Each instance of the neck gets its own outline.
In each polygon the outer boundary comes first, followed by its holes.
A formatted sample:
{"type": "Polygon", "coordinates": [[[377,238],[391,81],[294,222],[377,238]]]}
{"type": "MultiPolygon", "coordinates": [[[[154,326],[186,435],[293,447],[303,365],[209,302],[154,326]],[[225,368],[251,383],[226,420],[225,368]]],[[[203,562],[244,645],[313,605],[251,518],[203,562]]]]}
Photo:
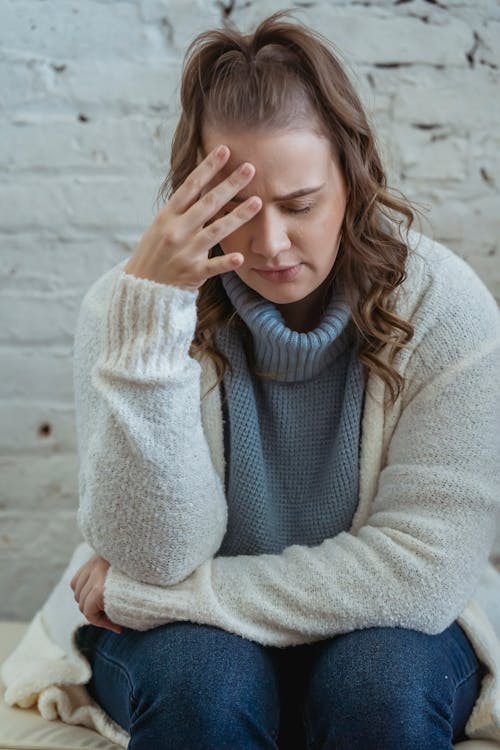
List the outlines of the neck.
{"type": "Polygon", "coordinates": [[[310,294],[303,299],[297,302],[284,304],[274,304],[282,316],[286,326],[293,331],[305,333],[314,330],[320,323],[324,315],[325,310],[323,308],[325,290],[330,280],[325,280],[321,285],[310,294]]]}
{"type": "MultiPolygon", "coordinates": [[[[276,305],[260,295],[241,281],[235,272],[231,271],[221,275],[222,284],[231,302],[252,335],[256,365],[260,369],[276,373],[275,379],[284,380],[289,382],[309,379],[319,374],[349,347],[351,335],[348,324],[350,317],[349,307],[342,294],[338,291],[333,290],[325,311],[319,318],[318,322],[310,332],[301,332],[291,328],[276,305]]],[[[304,320],[297,319],[296,323],[304,327],[304,320]]],[[[307,319],[308,324],[314,323],[309,315],[307,319]]],[[[319,303],[314,309],[319,316],[319,303]]],[[[226,335],[223,329],[221,335],[226,335]]],[[[292,313],[296,314],[297,307],[292,313]]],[[[290,320],[291,314],[288,310],[290,320]]]]}

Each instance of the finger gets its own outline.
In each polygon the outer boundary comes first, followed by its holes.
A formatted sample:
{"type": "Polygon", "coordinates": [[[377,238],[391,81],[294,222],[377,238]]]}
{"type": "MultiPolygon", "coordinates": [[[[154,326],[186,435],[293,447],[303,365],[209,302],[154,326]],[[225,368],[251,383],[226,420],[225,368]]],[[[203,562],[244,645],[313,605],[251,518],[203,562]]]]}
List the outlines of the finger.
{"type": "Polygon", "coordinates": [[[73,590],[75,590],[76,585],[80,576],[82,572],[86,569],[87,563],[86,563],[81,566],[78,569],[73,576],[70,582],[70,585],[73,590]]]}
{"type": "Polygon", "coordinates": [[[216,214],[236,195],[252,180],[255,173],[255,168],[250,162],[245,162],[236,169],[225,179],[210,190],[187,210],[182,218],[182,222],[195,229],[201,228],[204,224],[216,214]],[[246,173],[241,170],[248,169],[246,173]]]}
{"type": "Polygon", "coordinates": [[[90,573],[88,569],[83,569],[78,578],[74,591],[74,599],[79,603],[82,590],[86,584],[90,576],[90,573]]]}
{"type": "Polygon", "coordinates": [[[85,585],[81,590],[79,595],[78,600],[79,607],[82,612],[85,612],[85,608],[87,603],[87,599],[89,598],[92,593],[94,586],[89,577],[88,581],[85,585]]]}
{"type": "Polygon", "coordinates": [[[96,617],[96,624],[101,627],[111,630],[118,634],[122,632],[122,627],[119,625],[112,622],[107,616],[104,612],[100,612],[96,617]]]}
{"type": "Polygon", "coordinates": [[[113,630],[116,632],[121,632],[121,627],[111,621],[103,610],[100,597],[95,594],[95,590],[89,594],[89,595],[84,608],[84,614],[88,621],[98,626],[113,630]]]}
{"type": "Polygon", "coordinates": [[[81,610],[87,619],[92,623],[96,624],[96,619],[99,617],[101,609],[99,605],[96,597],[93,592],[91,592],[85,599],[83,606],[81,606],[81,610]]]}
{"type": "Polygon", "coordinates": [[[218,154],[217,151],[221,146],[215,147],[194,169],[177,189],[170,198],[168,202],[169,207],[174,213],[179,215],[184,213],[198,198],[202,190],[222,168],[229,158],[230,152],[228,146],[222,146],[222,153],[218,154]]]}
{"type": "Polygon", "coordinates": [[[242,265],[244,258],[241,253],[233,253],[223,256],[218,256],[210,260],[209,263],[204,272],[205,279],[213,277],[223,273],[227,273],[242,265]]]}
{"type": "MultiPolygon", "coordinates": [[[[261,199],[257,196],[251,196],[249,199],[229,213],[200,230],[194,240],[194,250],[207,251],[248,221],[261,209],[262,205],[261,199]]],[[[241,253],[230,253],[224,256],[217,256],[213,258],[207,258],[206,265],[206,269],[213,269],[214,274],[224,272],[233,268],[235,264],[235,256],[241,256],[241,253]],[[222,268],[223,270],[216,270],[222,268]]]]}

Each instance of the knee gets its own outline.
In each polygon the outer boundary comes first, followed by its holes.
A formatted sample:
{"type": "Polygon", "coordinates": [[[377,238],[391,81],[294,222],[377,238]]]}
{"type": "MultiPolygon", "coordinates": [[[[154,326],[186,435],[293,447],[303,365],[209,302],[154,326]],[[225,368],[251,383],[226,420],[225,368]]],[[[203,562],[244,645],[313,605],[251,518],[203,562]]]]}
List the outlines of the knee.
{"type": "Polygon", "coordinates": [[[414,631],[406,631],[375,628],[347,634],[347,638],[326,645],[318,660],[310,683],[305,714],[305,726],[312,749],[332,746],[351,749],[369,747],[390,750],[398,748],[422,748],[424,738],[436,731],[436,718],[443,722],[442,730],[446,732],[446,716],[437,717],[429,703],[429,697],[432,693],[432,666],[428,659],[417,659],[418,645],[426,650],[425,635],[414,631]]]}
{"type": "Polygon", "coordinates": [[[255,695],[263,685],[272,686],[276,681],[272,659],[262,646],[217,628],[184,622],[170,624],[162,634],[162,627],[150,632],[150,640],[142,639],[135,677],[147,701],[154,696],[171,702],[173,698],[188,702],[195,702],[202,710],[204,704],[240,702],[253,702],[255,695]]]}
{"type": "Polygon", "coordinates": [[[148,690],[136,704],[131,723],[131,736],[140,747],[155,747],[150,738],[162,740],[162,750],[184,748],[232,750],[238,747],[259,747],[272,746],[272,741],[276,741],[279,729],[279,700],[254,681],[247,679],[224,679],[221,674],[197,673],[193,670],[186,669],[178,674],[175,680],[169,679],[158,691],[148,690]]]}
{"type": "Polygon", "coordinates": [[[312,750],[334,747],[338,750],[364,750],[369,747],[373,750],[416,750],[435,746],[447,735],[451,741],[451,730],[449,724],[443,720],[443,727],[438,727],[435,722],[435,717],[420,704],[395,700],[392,704],[382,703],[371,705],[367,711],[367,703],[358,699],[353,703],[343,703],[341,707],[336,706],[334,710],[323,711],[319,709],[313,722],[310,716],[305,720],[305,728],[308,746],[312,750]]]}
{"type": "Polygon", "coordinates": [[[251,746],[250,737],[257,736],[255,747],[262,743],[262,736],[277,735],[279,723],[278,684],[271,659],[263,648],[251,642],[221,631],[194,626],[169,629],[166,648],[164,639],[155,638],[155,647],[150,658],[143,661],[139,680],[134,693],[135,702],[130,735],[146,743],[144,733],[168,738],[168,747],[225,748],[251,746]]]}
{"type": "Polygon", "coordinates": [[[378,628],[374,627],[345,634],[322,645],[319,650],[311,677],[311,689],[318,697],[329,693],[335,696],[335,700],[343,699],[354,703],[359,697],[377,709],[398,701],[407,692],[413,693],[433,679],[433,666],[435,659],[435,645],[427,635],[416,631],[394,628],[378,628]]]}

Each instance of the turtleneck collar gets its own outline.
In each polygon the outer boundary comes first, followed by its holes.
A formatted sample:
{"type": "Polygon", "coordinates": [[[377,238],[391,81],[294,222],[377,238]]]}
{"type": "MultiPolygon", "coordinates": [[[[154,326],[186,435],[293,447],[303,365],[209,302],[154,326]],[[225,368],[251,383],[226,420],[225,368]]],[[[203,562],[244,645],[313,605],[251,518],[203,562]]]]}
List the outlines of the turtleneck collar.
{"type": "Polygon", "coordinates": [[[281,313],[275,305],[246,285],[233,270],[220,275],[224,288],[233,306],[252,334],[256,363],[257,367],[266,371],[279,372],[273,379],[289,382],[308,380],[319,374],[330,365],[349,346],[350,336],[348,323],[350,318],[349,306],[342,295],[334,289],[331,298],[319,324],[315,329],[308,332],[298,332],[288,328],[281,313]]]}

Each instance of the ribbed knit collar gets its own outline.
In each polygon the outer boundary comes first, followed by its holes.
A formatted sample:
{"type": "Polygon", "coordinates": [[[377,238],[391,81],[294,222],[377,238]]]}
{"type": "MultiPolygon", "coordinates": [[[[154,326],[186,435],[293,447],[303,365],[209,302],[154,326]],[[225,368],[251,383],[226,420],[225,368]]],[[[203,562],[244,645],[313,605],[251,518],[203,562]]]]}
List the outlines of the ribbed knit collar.
{"type": "Polygon", "coordinates": [[[287,327],[281,313],[275,304],[263,297],[245,284],[233,270],[220,275],[224,288],[233,306],[252,334],[256,363],[257,367],[269,372],[279,371],[281,375],[275,375],[273,379],[290,382],[307,380],[316,376],[329,366],[347,347],[350,339],[348,323],[350,318],[350,309],[344,298],[334,289],[328,305],[318,326],[309,332],[297,332],[287,327]]]}

